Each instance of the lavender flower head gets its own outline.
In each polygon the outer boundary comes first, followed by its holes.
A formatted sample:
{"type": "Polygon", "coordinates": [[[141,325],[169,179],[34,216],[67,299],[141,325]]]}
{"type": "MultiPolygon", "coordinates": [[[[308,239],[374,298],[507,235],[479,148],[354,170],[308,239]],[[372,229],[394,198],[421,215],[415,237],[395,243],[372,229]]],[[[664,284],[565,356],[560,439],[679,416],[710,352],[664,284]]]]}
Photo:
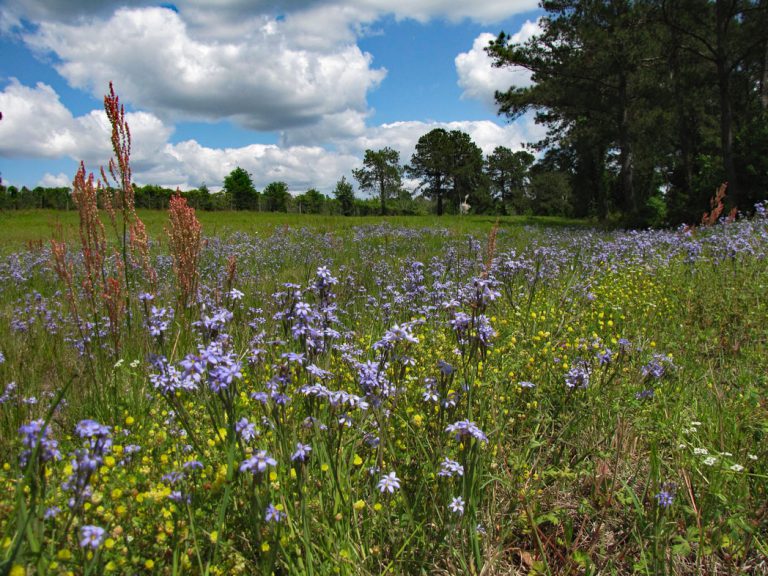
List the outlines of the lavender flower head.
{"type": "Polygon", "coordinates": [[[488,318],[484,315],[479,315],[476,320],[476,326],[477,340],[479,344],[486,348],[490,347],[493,339],[495,336],[495,331],[488,318]]]}
{"type": "Polygon", "coordinates": [[[0,395],[0,404],[3,404],[7,402],[12,399],[17,388],[16,382],[9,382],[6,386],[2,395],[0,395]]]}
{"type": "Polygon", "coordinates": [[[105,455],[112,447],[111,428],[88,418],[79,422],[76,426],[75,433],[85,441],[82,448],[75,450],[71,462],[72,472],[62,484],[63,489],[73,494],[69,501],[70,508],[79,508],[91,494],[91,488],[89,484],[92,475],[104,461],[105,455]]]}
{"type": "Polygon", "coordinates": [[[249,472],[255,475],[261,473],[265,472],[268,466],[272,466],[273,467],[277,465],[277,461],[267,454],[266,450],[260,450],[254,455],[242,462],[239,469],[242,472],[249,472]]]}
{"type": "Polygon", "coordinates": [[[111,429],[109,426],[102,425],[95,421],[90,419],[86,419],[81,421],[76,425],[75,432],[80,438],[98,440],[106,438],[110,435],[111,429]]]}
{"type": "Polygon", "coordinates": [[[453,433],[457,441],[461,441],[466,437],[474,438],[484,443],[488,441],[487,437],[479,427],[475,423],[468,420],[462,420],[449,425],[446,429],[446,432],[453,433]]]}
{"type": "Polygon", "coordinates": [[[663,508],[669,508],[673,504],[677,489],[677,484],[674,482],[667,482],[663,483],[659,492],[655,495],[658,505],[663,508]]]}
{"type": "Polygon", "coordinates": [[[389,472],[391,473],[382,476],[378,483],[378,487],[381,493],[388,492],[392,494],[398,489],[400,488],[400,481],[395,472],[389,472]]]}
{"type": "Polygon", "coordinates": [[[255,425],[247,420],[244,416],[236,423],[235,428],[237,433],[245,442],[249,442],[255,438],[257,434],[256,432],[255,425]]]}
{"type": "Polygon", "coordinates": [[[44,422],[41,418],[23,425],[19,428],[19,432],[22,437],[22,445],[25,447],[20,456],[20,461],[22,468],[27,465],[30,457],[39,444],[38,458],[41,463],[61,459],[61,454],[58,448],[58,442],[50,437],[50,426],[44,426],[44,422]]]}
{"type": "Polygon", "coordinates": [[[150,317],[147,319],[146,324],[151,336],[158,338],[162,336],[167,331],[174,316],[174,312],[173,308],[158,308],[153,305],[150,311],[150,317]]]}
{"type": "Polygon", "coordinates": [[[454,513],[460,516],[464,513],[465,506],[465,502],[461,496],[457,496],[459,497],[454,497],[449,505],[449,509],[454,513]]]}
{"type": "Polygon", "coordinates": [[[395,324],[388,330],[380,341],[374,343],[373,348],[376,349],[383,349],[388,350],[392,348],[399,342],[419,344],[419,339],[411,333],[409,326],[405,325],[402,326],[395,324]]]}
{"type": "Polygon", "coordinates": [[[305,462],[309,455],[312,449],[310,445],[300,444],[302,443],[297,443],[296,450],[291,457],[291,461],[305,462]]]}
{"type": "Polygon", "coordinates": [[[585,389],[588,387],[590,379],[590,369],[586,363],[583,362],[578,365],[570,369],[566,375],[565,380],[569,389],[574,389],[578,388],[585,389]]]}
{"type": "Polygon", "coordinates": [[[277,507],[270,503],[267,507],[265,514],[265,519],[267,523],[275,522],[276,523],[281,521],[286,517],[286,513],[277,507]]]}
{"type": "Polygon", "coordinates": [[[234,381],[243,378],[242,365],[236,358],[234,354],[229,353],[219,357],[216,366],[212,369],[209,368],[209,385],[212,391],[217,393],[230,387],[234,381]]]}
{"type": "Polygon", "coordinates": [[[98,549],[105,539],[106,532],[103,528],[92,525],[83,525],[80,530],[80,547],[85,548],[98,549]]]}
{"type": "Polygon", "coordinates": [[[329,287],[338,283],[338,279],[333,276],[328,268],[324,266],[318,268],[316,272],[315,287],[318,290],[323,290],[329,287]]]}
{"type": "Polygon", "coordinates": [[[440,466],[440,470],[437,475],[443,477],[451,477],[455,475],[459,476],[463,476],[464,472],[463,466],[458,462],[445,457],[440,466]]]}
{"type": "Polygon", "coordinates": [[[655,379],[661,379],[666,374],[668,369],[674,369],[675,367],[671,359],[667,356],[660,354],[654,354],[650,362],[643,366],[641,370],[643,376],[655,379]]]}
{"type": "Polygon", "coordinates": [[[149,379],[155,389],[159,391],[162,395],[171,396],[180,390],[192,391],[197,389],[200,378],[200,374],[197,370],[197,365],[189,356],[181,362],[182,367],[186,367],[184,371],[180,371],[176,366],[169,364],[164,357],[159,357],[155,365],[159,373],[149,375],[149,379]]]}

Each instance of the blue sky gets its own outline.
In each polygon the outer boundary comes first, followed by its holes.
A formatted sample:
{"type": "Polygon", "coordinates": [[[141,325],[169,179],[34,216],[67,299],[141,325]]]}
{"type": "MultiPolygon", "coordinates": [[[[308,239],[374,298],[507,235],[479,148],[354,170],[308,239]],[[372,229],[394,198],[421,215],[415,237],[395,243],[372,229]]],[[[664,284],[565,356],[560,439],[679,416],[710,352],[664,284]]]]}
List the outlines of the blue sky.
{"type": "Polygon", "coordinates": [[[3,0],[0,4],[0,135],[0,172],[6,185],[68,185],[81,159],[94,172],[109,159],[109,129],[100,104],[111,80],[127,111],[133,137],[134,181],[187,189],[205,183],[214,191],[236,165],[248,169],[258,189],[275,180],[284,180],[295,193],[314,187],[328,194],[338,179],[360,165],[365,149],[391,146],[400,151],[402,164],[408,162],[419,137],[435,127],[466,130],[487,154],[498,144],[515,149],[541,137],[542,130],[525,117],[512,124],[496,115],[492,92],[531,81],[525,71],[492,68],[483,48],[501,29],[524,41],[538,30],[536,2],[492,0],[477,5],[456,0],[287,0],[281,3],[246,0],[224,0],[216,3],[194,0],[165,3],[82,0],[3,0]]]}

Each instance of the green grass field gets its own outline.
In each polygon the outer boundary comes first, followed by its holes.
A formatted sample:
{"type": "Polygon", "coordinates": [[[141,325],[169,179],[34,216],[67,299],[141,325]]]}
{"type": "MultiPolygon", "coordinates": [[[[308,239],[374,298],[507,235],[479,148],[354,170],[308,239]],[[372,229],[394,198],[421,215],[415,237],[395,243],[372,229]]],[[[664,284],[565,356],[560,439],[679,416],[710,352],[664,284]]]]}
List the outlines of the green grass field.
{"type": "Polygon", "coordinates": [[[767,220],[763,217],[694,230],[629,232],[595,230],[575,222],[480,217],[363,219],[239,213],[199,213],[203,237],[199,246],[190,234],[169,242],[167,213],[139,212],[154,242],[147,260],[107,229],[105,249],[82,250],[76,213],[0,213],[0,533],[0,574],[768,574],[768,448],[767,220]],[[67,240],[67,249],[51,253],[50,238],[67,240]]]}
{"type": "MultiPolygon", "coordinates": [[[[235,232],[256,233],[272,233],[276,228],[289,227],[307,227],[314,230],[334,232],[381,221],[381,217],[355,217],[243,212],[230,211],[226,212],[199,212],[198,216],[207,235],[213,236],[235,232]]],[[[0,245],[8,249],[18,249],[30,243],[47,243],[53,237],[62,237],[71,242],[78,238],[79,221],[77,211],[35,210],[15,211],[0,211],[0,245]]],[[[491,216],[445,216],[439,219],[431,216],[387,217],[385,221],[395,226],[411,227],[444,226],[458,233],[486,233],[498,218],[491,216]]],[[[498,217],[499,224],[503,229],[531,225],[585,227],[585,222],[553,217],[522,217],[498,217]]],[[[163,240],[168,222],[167,212],[156,210],[139,210],[138,213],[152,238],[163,240]]],[[[106,227],[109,220],[103,218],[106,227]]]]}

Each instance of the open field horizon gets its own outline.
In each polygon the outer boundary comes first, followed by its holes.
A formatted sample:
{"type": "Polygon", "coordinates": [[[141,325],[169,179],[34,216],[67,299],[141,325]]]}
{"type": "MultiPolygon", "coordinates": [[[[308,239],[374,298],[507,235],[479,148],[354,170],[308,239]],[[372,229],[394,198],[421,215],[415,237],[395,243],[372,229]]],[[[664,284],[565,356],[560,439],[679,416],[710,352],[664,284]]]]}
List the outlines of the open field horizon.
{"type": "MultiPolygon", "coordinates": [[[[582,227],[590,227],[590,222],[586,220],[539,216],[447,215],[441,216],[350,216],[234,211],[196,212],[203,228],[203,235],[213,236],[235,232],[254,233],[270,233],[281,227],[304,227],[323,232],[343,231],[359,226],[373,225],[380,223],[401,227],[444,227],[457,234],[470,233],[487,234],[497,221],[501,229],[533,225],[582,227]]],[[[77,210],[30,209],[30,210],[0,211],[0,243],[5,250],[20,248],[28,243],[47,244],[53,238],[64,239],[70,242],[78,241],[79,220],[77,210]]],[[[137,213],[145,224],[150,237],[161,242],[166,239],[165,229],[168,225],[168,210],[138,209],[137,213]]],[[[103,224],[108,225],[108,218],[102,215],[103,224]]]]}

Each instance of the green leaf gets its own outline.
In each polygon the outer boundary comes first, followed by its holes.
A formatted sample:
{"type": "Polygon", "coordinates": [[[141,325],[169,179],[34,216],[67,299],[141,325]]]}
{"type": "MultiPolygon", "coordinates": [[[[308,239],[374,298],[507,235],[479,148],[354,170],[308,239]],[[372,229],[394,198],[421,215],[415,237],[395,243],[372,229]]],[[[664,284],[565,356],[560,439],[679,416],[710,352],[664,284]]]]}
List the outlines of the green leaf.
{"type": "Polygon", "coordinates": [[[557,515],[553,512],[549,512],[542,515],[538,516],[535,520],[537,526],[549,522],[557,527],[560,523],[560,520],[557,515]]]}
{"type": "Polygon", "coordinates": [[[685,538],[678,536],[673,539],[675,543],[671,548],[672,553],[677,556],[688,556],[691,552],[691,547],[689,542],[685,538]]]}

